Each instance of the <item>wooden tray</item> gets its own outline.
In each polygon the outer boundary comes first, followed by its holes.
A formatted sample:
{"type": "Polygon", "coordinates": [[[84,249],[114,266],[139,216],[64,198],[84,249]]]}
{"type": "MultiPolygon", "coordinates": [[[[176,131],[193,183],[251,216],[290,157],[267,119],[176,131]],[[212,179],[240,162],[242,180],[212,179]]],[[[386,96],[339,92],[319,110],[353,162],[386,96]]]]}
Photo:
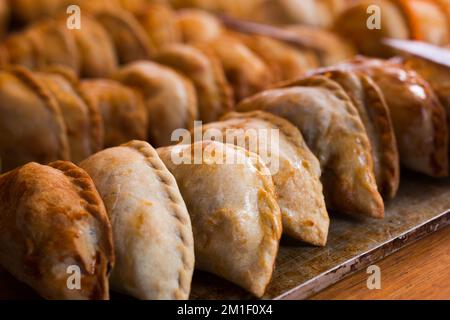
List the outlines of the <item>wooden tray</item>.
{"type": "MultiPolygon", "coordinates": [[[[335,283],[341,279],[375,262],[420,238],[450,224],[450,179],[441,180],[428,178],[407,172],[402,174],[402,181],[399,193],[395,200],[387,204],[386,218],[380,221],[372,220],[358,220],[339,215],[332,215],[328,246],[324,248],[316,248],[303,245],[287,239],[283,239],[278,256],[273,278],[264,299],[303,299],[335,283]]],[[[191,299],[252,299],[253,297],[234,285],[209,274],[196,272],[194,276],[191,299]]],[[[25,285],[20,283],[5,272],[0,270],[0,299],[35,299],[39,297],[25,285]]],[[[113,298],[125,298],[114,294],[113,298]]]]}
{"type": "MultiPolygon", "coordinates": [[[[386,216],[384,220],[358,220],[339,215],[331,215],[331,226],[328,244],[325,248],[316,248],[300,245],[290,240],[283,239],[279,252],[273,277],[264,299],[304,299],[320,291],[359,270],[368,266],[407,245],[450,224],[450,179],[438,180],[407,172],[402,174],[402,182],[398,196],[392,201],[386,204],[386,216]]],[[[209,274],[197,272],[195,273],[191,298],[196,299],[252,299],[250,295],[233,285],[209,274]]]]}

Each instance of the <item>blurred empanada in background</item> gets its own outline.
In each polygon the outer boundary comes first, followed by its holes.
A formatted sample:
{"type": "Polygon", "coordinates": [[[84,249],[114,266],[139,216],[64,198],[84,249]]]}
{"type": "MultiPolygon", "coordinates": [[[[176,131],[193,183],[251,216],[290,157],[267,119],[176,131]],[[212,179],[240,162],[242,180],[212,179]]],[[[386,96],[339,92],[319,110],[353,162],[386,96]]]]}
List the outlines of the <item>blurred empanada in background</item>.
{"type": "Polygon", "coordinates": [[[209,141],[187,145],[179,145],[158,149],[159,155],[176,179],[182,195],[185,201],[191,218],[194,237],[196,269],[211,272],[240,286],[258,297],[263,295],[272,275],[282,230],[280,209],[276,201],[276,195],[270,173],[259,157],[255,154],[233,145],[209,141]]]}
{"type": "Polygon", "coordinates": [[[210,122],[218,119],[227,112],[231,111],[234,104],[232,90],[225,76],[224,70],[220,61],[214,54],[205,48],[202,50],[192,46],[179,44],[175,44],[164,47],[155,57],[155,61],[170,67],[180,72],[192,81],[196,89],[198,101],[199,113],[199,119],[205,122],[210,122]]]}
{"type": "Polygon", "coordinates": [[[21,281],[25,282],[45,299],[109,299],[108,276],[114,262],[111,226],[106,213],[104,205],[91,179],[86,172],[69,162],[58,161],[47,166],[31,163],[0,176],[0,259],[0,265],[21,281]],[[79,271],[80,282],[69,279],[79,271]]]}
{"type": "Polygon", "coordinates": [[[17,67],[12,69],[0,71],[0,157],[2,161],[1,170],[4,172],[33,161],[41,163],[48,163],[59,159],[70,160],[70,151],[65,122],[57,101],[49,90],[30,72],[22,68],[17,67]]]}
{"type": "Polygon", "coordinates": [[[322,168],[322,181],[324,188],[325,200],[330,208],[344,213],[379,218],[384,217],[384,204],[381,196],[378,191],[373,168],[373,162],[369,139],[357,110],[344,90],[336,82],[321,76],[298,80],[295,87],[280,89],[267,90],[245,100],[236,107],[238,111],[245,111],[260,110],[269,112],[287,119],[299,128],[311,150],[319,160],[322,168]]]}
{"type": "Polygon", "coordinates": [[[177,25],[180,32],[182,41],[186,43],[192,43],[210,41],[220,36],[225,30],[219,19],[215,16],[203,10],[195,9],[184,9],[177,11],[177,25]]]}
{"type": "MultiPolygon", "coordinates": [[[[220,133],[224,142],[230,143],[246,149],[259,155],[271,172],[279,205],[281,210],[284,233],[292,237],[314,245],[324,246],[326,243],[329,224],[329,219],[324,200],[322,186],[320,179],[321,171],[319,162],[306,145],[298,129],[286,120],[261,111],[256,111],[247,113],[228,113],[220,121],[201,126],[203,139],[213,139],[215,134],[220,133]]],[[[199,133],[198,129],[194,129],[194,136],[199,133]]]]}
{"type": "Polygon", "coordinates": [[[159,158],[157,153],[147,142],[133,141],[122,146],[104,150],[83,161],[81,165],[91,176],[104,202],[112,224],[115,245],[116,263],[111,275],[111,288],[141,299],[155,300],[160,299],[188,299],[194,266],[194,248],[191,224],[187,209],[174,178],[159,158]]]}
{"type": "Polygon", "coordinates": [[[191,81],[172,69],[156,63],[148,61],[137,61],[121,68],[113,77],[124,84],[138,89],[143,93],[148,116],[149,132],[149,140],[152,145],[157,146],[166,146],[172,144],[171,137],[174,130],[181,128],[189,129],[193,127],[195,118],[197,119],[198,111],[197,98],[195,88],[191,81]]]}

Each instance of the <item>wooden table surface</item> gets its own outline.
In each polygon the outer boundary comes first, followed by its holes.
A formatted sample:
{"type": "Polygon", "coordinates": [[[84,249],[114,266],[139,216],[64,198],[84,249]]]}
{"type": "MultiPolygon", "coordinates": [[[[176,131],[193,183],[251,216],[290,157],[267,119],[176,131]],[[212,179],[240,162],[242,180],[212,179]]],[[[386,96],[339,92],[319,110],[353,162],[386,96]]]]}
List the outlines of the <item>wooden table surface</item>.
{"type": "Polygon", "coordinates": [[[366,284],[368,275],[364,269],[315,295],[311,299],[321,300],[326,299],[445,299],[450,300],[450,226],[449,226],[414,243],[375,264],[381,268],[381,290],[369,290],[366,284]]]}

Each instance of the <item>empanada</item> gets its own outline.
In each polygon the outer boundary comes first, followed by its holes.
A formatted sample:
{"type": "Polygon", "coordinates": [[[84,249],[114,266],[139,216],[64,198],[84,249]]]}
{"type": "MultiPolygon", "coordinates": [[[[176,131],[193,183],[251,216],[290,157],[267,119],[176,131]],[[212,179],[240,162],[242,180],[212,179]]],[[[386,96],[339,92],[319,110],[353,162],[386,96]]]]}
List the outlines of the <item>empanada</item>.
{"type": "Polygon", "coordinates": [[[157,3],[147,5],[144,11],[138,13],[137,17],[144,30],[145,30],[152,47],[158,50],[167,45],[181,42],[181,33],[178,27],[176,14],[169,6],[157,3]]]}
{"type": "Polygon", "coordinates": [[[152,47],[145,31],[134,16],[130,13],[119,9],[113,10],[104,10],[95,12],[95,18],[107,31],[115,46],[119,62],[123,64],[142,59],[148,59],[153,56],[155,52],[155,48],[152,47]]]}
{"type": "Polygon", "coordinates": [[[71,161],[78,163],[99,150],[103,147],[101,127],[101,118],[100,114],[96,108],[82,99],[78,91],[78,83],[74,82],[73,83],[62,75],[55,73],[35,73],[35,75],[50,92],[55,98],[58,104],[65,122],[71,157],[71,161]]]}
{"type": "Polygon", "coordinates": [[[91,176],[104,202],[113,227],[116,261],[111,276],[111,288],[141,299],[188,299],[194,266],[194,248],[192,230],[188,212],[175,180],[158,156],[157,152],[146,142],[134,141],[118,147],[104,150],[83,161],[81,165],[91,176]]]}
{"type": "Polygon", "coordinates": [[[149,119],[149,137],[151,145],[160,146],[165,146],[172,143],[171,136],[174,130],[181,128],[191,129],[193,126],[198,113],[196,93],[192,82],[180,74],[169,68],[150,61],[139,61],[123,67],[114,75],[114,78],[127,85],[138,89],[143,93],[149,119]]]}
{"type": "Polygon", "coordinates": [[[220,36],[224,32],[224,28],[220,21],[213,15],[205,11],[196,9],[184,9],[177,12],[177,24],[180,31],[183,42],[188,43],[204,42],[212,40],[220,36]]]}
{"type": "Polygon", "coordinates": [[[353,61],[336,66],[340,69],[361,71],[373,78],[383,93],[390,111],[397,140],[401,163],[410,169],[436,177],[448,176],[448,129],[445,110],[427,82],[415,71],[406,69],[396,62],[373,59],[360,58],[353,61]]]}
{"type": "MultiPolygon", "coordinates": [[[[366,75],[347,71],[329,70],[322,71],[320,69],[311,72],[314,74],[320,74],[327,77],[340,84],[351,99],[357,110],[367,132],[371,145],[372,154],[374,162],[374,171],[377,183],[378,189],[383,196],[388,199],[392,199],[396,194],[399,186],[400,174],[399,157],[395,135],[389,110],[383,95],[378,87],[371,78],[366,75]]],[[[296,80],[288,81],[281,86],[285,87],[296,86],[296,80]]]]}
{"type": "Polygon", "coordinates": [[[63,116],[57,102],[49,90],[28,71],[22,68],[17,67],[13,69],[0,71],[0,157],[2,164],[1,171],[7,171],[32,161],[46,163],[60,159],[70,160],[70,151],[63,116]]]}
{"type": "Polygon", "coordinates": [[[191,80],[195,86],[198,98],[199,112],[199,117],[202,121],[207,122],[215,121],[226,112],[231,111],[234,102],[232,90],[225,76],[223,68],[221,63],[213,53],[206,50],[201,50],[192,46],[178,44],[174,44],[163,48],[155,58],[155,61],[173,68],[179,71],[191,80]]]}
{"type": "Polygon", "coordinates": [[[176,179],[182,195],[185,201],[191,218],[194,237],[196,268],[216,274],[244,288],[258,297],[262,296],[271,278],[282,229],[280,209],[277,203],[273,183],[267,168],[256,154],[248,152],[244,149],[232,145],[208,141],[210,142],[198,142],[192,145],[180,145],[158,149],[159,155],[176,179]]]}
{"type": "Polygon", "coordinates": [[[104,147],[114,147],[132,140],[145,140],[148,136],[147,132],[148,128],[148,117],[142,94],[136,90],[123,85],[113,80],[103,79],[97,79],[93,80],[82,80],[80,89],[84,97],[101,115],[102,127],[104,139],[104,147]]]}
{"type": "Polygon", "coordinates": [[[360,0],[347,8],[336,20],[334,24],[334,30],[350,41],[357,47],[359,52],[368,56],[389,57],[393,55],[394,51],[381,43],[384,38],[409,39],[411,34],[406,17],[398,6],[389,0],[360,0]],[[376,8],[381,15],[379,20],[373,20],[378,18],[376,11],[368,11],[369,8],[376,8]],[[375,23],[378,21],[380,22],[379,29],[375,23]]]}
{"type": "Polygon", "coordinates": [[[86,14],[84,14],[83,17],[81,30],[71,30],[75,38],[79,52],[81,73],[85,77],[108,77],[116,70],[118,63],[118,59],[116,54],[114,45],[107,32],[100,24],[86,14]]]}
{"type": "Polygon", "coordinates": [[[247,47],[239,38],[229,33],[202,44],[213,51],[222,62],[227,78],[233,88],[235,95],[236,103],[249,96],[267,88],[274,80],[271,70],[267,64],[258,56],[247,47]]]}
{"type": "Polygon", "coordinates": [[[344,213],[380,218],[384,217],[384,203],[378,191],[373,170],[373,161],[368,137],[357,110],[344,90],[335,82],[320,76],[300,80],[296,83],[297,87],[269,90],[256,95],[245,100],[237,107],[237,111],[263,110],[280,116],[290,121],[299,128],[310,148],[320,161],[322,169],[322,182],[324,186],[325,199],[329,207],[344,213]]]}
{"type": "Polygon", "coordinates": [[[290,236],[314,245],[324,246],[326,244],[329,224],[329,219],[324,200],[322,186],[320,179],[321,171],[319,161],[308,148],[297,128],[285,120],[268,113],[260,111],[245,113],[230,113],[224,116],[221,121],[202,126],[202,137],[208,138],[209,134],[215,135],[220,133],[220,138],[227,143],[235,144],[259,155],[269,169],[272,176],[282,216],[283,232],[290,236]]]}
{"type": "Polygon", "coordinates": [[[25,282],[46,299],[109,299],[108,275],[114,262],[111,226],[106,213],[104,205],[91,179],[86,172],[69,162],[59,161],[46,166],[31,163],[0,176],[0,255],[0,264],[19,280],[25,282]]]}

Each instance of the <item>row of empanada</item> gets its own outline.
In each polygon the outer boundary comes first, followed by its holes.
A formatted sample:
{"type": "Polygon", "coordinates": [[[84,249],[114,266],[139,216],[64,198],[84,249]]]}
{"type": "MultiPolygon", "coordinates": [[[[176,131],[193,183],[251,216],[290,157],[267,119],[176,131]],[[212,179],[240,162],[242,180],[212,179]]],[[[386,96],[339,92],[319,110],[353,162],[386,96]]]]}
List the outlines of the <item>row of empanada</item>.
{"type": "MultiPolygon", "coordinates": [[[[207,60],[215,59],[214,69],[222,68],[235,93],[237,101],[266,88],[277,81],[299,76],[308,70],[324,65],[336,63],[352,57],[355,52],[345,41],[328,31],[294,26],[287,28],[311,45],[311,48],[298,48],[264,36],[247,35],[227,30],[216,17],[202,10],[182,10],[177,12],[162,4],[153,4],[135,15],[112,7],[106,10],[89,9],[83,15],[82,30],[70,30],[65,27],[65,18],[60,16],[42,21],[29,26],[25,31],[11,34],[3,43],[0,50],[0,64],[18,64],[33,69],[39,69],[49,65],[60,64],[71,68],[77,73],[85,77],[109,77],[119,65],[142,59],[157,59],[168,46],[183,43],[192,45],[209,56],[207,60]],[[49,42],[52,46],[44,46],[49,42]],[[216,65],[221,62],[221,67],[216,65]]],[[[185,51],[164,57],[165,62],[184,72],[188,69],[175,59],[180,58],[188,61],[190,72],[199,67],[197,62],[190,61],[200,57],[185,51]]]]}
{"type": "MultiPolygon", "coordinates": [[[[104,150],[83,161],[80,168],[68,162],[59,161],[48,166],[31,163],[0,176],[0,225],[3,231],[0,246],[0,264],[20,280],[28,284],[46,299],[105,299],[109,297],[108,282],[114,290],[143,299],[188,299],[194,266],[198,269],[211,272],[237,284],[259,297],[263,295],[272,275],[282,229],[276,190],[268,169],[260,157],[240,147],[209,141],[154,150],[148,143],[134,141],[121,146],[104,150]],[[195,148],[200,148],[201,164],[192,163],[195,148]],[[237,159],[236,163],[224,164],[217,161],[228,156],[237,159]],[[173,157],[180,154],[188,162],[175,163],[173,157]],[[81,280],[72,283],[71,277],[77,269],[81,280]]],[[[322,223],[319,242],[325,241],[328,227],[328,217],[323,205],[317,161],[309,152],[306,146],[295,145],[302,142],[299,132],[290,124],[273,116],[258,113],[246,118],[258,126],[285,126],[287,136],[285,142],[293,160],[306,156],[303,170],[299,175],[309,175],[319,197],[316,204],[322,213],[312,219],[322,223]]],[[[298,168],[290,167],[281,170],[294,171],[298,168]]],[[[309,220],[304,227],[313,229],[309,220]]],[[[237,121],[244,120],[241,116],[235,116],[237,121]]]]}

